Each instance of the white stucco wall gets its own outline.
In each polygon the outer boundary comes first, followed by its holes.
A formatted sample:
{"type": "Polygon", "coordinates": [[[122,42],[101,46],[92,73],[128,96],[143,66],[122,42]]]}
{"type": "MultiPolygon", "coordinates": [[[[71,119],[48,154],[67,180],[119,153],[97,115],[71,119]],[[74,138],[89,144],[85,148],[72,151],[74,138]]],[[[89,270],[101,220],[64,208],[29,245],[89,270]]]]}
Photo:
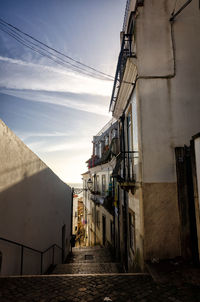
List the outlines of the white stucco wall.
{"type": "MultiPolygon", "coordinates": [[[[42,251],[54,244],[62,246],[62,227],[66,224],[66,230],[65,239],[66,245],[65,256],[69,251],[71,225],[71,188],[59,179],[23,142],[0,120],[0,236],[7,239],[23,244],[42,251]]],[[[0,250],[3,255],[1,274],[20,274],[20,247],[16,247],[9,243],[5,243],[0,240],[0,250]]],[[[38,254],[24,249],[24,274],[40,273],[40,258],[38,254]]],[[[44,257],[44,272],[51,263],[52,254],[52,249],[44,257]]],[[[55,250],[56,262],[61,262],[61,252],[55,250]]]]}
{"type": "MultiPolygon", "coordinates": [[[[196,139],[195,140],[195,155],[196,165],[197,181],[198,194],[199,206],[199,210],[200,208],[200,137],[196,139]]],[[[200,216],[200,211],[199,214],[200,216]]]]}
{"type": "Polygon", "coordinates": [[[198,137],[194,140],[195,154],[196,171],[197,181],[197,190],[195,198],[196,218],[197,234],[198,240],[199,258],[200,256],[200,137],[198,137]]]}
{"type": "MultiPolygon", "coordinates": [[[[193,134],[199,132],[200,124],[200,88],[200,58],[198,51],[200,44],[200,17],[199,2],[195,0],[190,3],[176,18],[172,25],[172,33],[169,19],[174,7],[174,2],[169,0],[152,0],[144,2],[144,6],[138,9],[139,12],[136,19],[136,40],[137,58],[135,61],[137,66],[139,79],[137,83],[138,99],[140,106],[140,128],[143,157],[143,181],[148,183],[161,182],[176,182],[176,178],[174,148],[178,146],[188,145],[193,134]],[[174,58],[175,60],[175,74],[174,71],[174,58]],[[159,77],[152,79],[146,77],[159,77]],[[158,78],[172,76],[170,78],[158,78]]],[[[177,4],[177,9],[184,3],[180,0],[177,4]]]]}

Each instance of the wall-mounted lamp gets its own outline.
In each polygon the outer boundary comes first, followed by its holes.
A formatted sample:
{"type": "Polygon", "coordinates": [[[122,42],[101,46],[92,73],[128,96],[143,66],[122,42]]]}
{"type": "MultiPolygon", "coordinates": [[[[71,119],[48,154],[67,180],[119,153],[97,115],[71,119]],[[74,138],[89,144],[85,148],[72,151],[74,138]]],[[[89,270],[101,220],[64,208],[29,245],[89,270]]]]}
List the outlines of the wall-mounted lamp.
{"type": "Polygon", "coordinates": [[[87,182],[87,186],[90,192],[91,190],[92,192],[93,187],[93,183],[90,177],[87,182]]]}

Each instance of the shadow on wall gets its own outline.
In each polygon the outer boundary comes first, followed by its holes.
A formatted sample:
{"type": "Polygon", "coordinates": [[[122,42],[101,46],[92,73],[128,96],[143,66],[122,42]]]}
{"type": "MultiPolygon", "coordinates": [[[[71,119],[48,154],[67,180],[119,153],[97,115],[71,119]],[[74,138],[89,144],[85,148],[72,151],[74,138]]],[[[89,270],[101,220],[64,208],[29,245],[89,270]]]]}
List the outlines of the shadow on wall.
{"type": "Polygon", "coordinates": [[[3,171],[1,171],[1,177],[4,176],[8,177],[10,173],[14,173],[14,171],[21,170],[22,168],[31,169],[31,167],[37,166],[41,165],[41,161],[39,159],[35,159],[35,160],[30,161],[23,164],[21,164],[17,166],[15,166],[11,168],[9,168],[3,171]]]}
{"type": "Polygon", "coordinates": [[[0,250],[0,272],[1,274],[1,270],[2,260],[2,252],[0,250]]]}
{"type": "MultiPolygon", "coordinates": [[[[71,188],[63,182],[55,175],[51,169],[45,167],[45,169],[29,177],[24,172],[24,179],[18,183],[1,192],[0,195],[0,231],[1,237],[23,244],[38,250],[43,251],[53,244],[62,245],[62,228],[65,223],[66,227],[66,236],[65,243],[67,240],[66,254],[69,254],[69,248],[71,225],[71,188]]],[[[20,274],[21,252],[21,248],[12,244],[0,240],[0,249],[2,253],[0,260],[1,274],[20,274]],[[1,266],[1,258],[3,260],[1,266]]],[[[40,258],[37,253],[24,249],[24,274],[36,274],[40,273],[40,258]]],[[[43,261],[44,265],[43,272],[52,262],[53,254],[52,250],[45,255],[43,261]]],[[[62,253],[55,251],[55,263],[60,263],[62,259],[62,253]]]]}

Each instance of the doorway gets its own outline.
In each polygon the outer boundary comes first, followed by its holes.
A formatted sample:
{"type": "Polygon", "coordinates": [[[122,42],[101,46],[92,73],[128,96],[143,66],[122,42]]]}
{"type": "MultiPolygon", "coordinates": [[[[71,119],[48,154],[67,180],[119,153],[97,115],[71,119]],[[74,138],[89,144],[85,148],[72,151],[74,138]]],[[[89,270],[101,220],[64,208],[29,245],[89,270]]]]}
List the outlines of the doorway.
{"type": "Polygon", "coordinates": [[[103,245],[105,246],[106,240],[106,218],[103,214],[102,216],[102,231],[103,239],[102,237],[103,241],[103,245]]]}
{"type": "Polygon", "coordinates": [[[64,263],[65,259],[66,245],[66,240],[65,242],[66,234],[66,225],[63,225],[62,230],[62,263],[64,263]]]}
{"type": "Polygon", "coordinates": [[[185,147],[179,147],[175,148],[176,164],[177,179],[178,197],[178,203],[180,219],[181,227],[180,226],[181,244],[181,251],[182,257],[186,260],[193,261],[194,264],[197,264],[199,260],[198,249],[198,244],[196,224],[196,220],[194,198],[193,175],[191,160],[191,147],[183,146],[185,147]]]}

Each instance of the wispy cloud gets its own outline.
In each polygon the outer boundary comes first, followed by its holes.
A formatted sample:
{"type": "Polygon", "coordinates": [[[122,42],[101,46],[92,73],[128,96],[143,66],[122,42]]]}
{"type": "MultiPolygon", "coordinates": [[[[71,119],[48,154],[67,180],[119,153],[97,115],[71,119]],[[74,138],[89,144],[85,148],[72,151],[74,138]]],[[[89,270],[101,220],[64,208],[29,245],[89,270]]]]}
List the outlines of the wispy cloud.
{"type": "Polygon", "coordinates": [[[42,150],[42,153],[47,153],[64,151],[87,150],[88,150],[88,142],[84,140],[83,142],[83,140],[78,142],[76,141],[71,141],[73,142],[66,141],[62,143],[58,143],[50,145],[51,144],[47,144],[44,142],[39,142],[41,141],[34,142],[27,144],[30,149],[33,149],[37,151],[42,150]]]}
{"type": "Polygon", "coordinates": [[[64,133],[55,131],[56,132],[48,132],[50,133],[44,132],[32,132],[20,131],[15,131],[15,134],[21,138],[21,139],[25,141],[25,140],[33,138],[45,138],[47,137],[52,138],[57,137],[55,138],[62,137],[67,137],[73,134],[73,132],[68,131],[64,133]]]}
{"type": "Polygon", "coordinates": [[[112,81],[104,81],[94,78],[89,77],[85,75],[78,74],[69,70],[57,67],[53,67],[48,65],[34,63],[12,58],[0,56],[1,65],[0,86],[10,89],[22,89],[41,90],[54,91],[80,93],[84,93],[107,96],[110,96],[112,88],[112,81]]]}
{"type": "Polygon", "coordinates": [[[18,97],[22,99],[38,102],[42,102],[51,104],[60,105],[65,107],[72,108],[78,110],[94,113],[96,114],[108,116],[109,115],[108,110],[108,106],[107,97],[106,99],[102,99],[102,103],[96,102],[97,97],[99,96],[92,95],[86,99],[79,94],[75,94],[70,96],[69,95],[59,94],[59,92],[48,91],[30,90],[10,89],[0,88],[0,92],[5,93],[5,94],[18,97]],[[93,96],[93,102],[90,101],[93,96]]]}

